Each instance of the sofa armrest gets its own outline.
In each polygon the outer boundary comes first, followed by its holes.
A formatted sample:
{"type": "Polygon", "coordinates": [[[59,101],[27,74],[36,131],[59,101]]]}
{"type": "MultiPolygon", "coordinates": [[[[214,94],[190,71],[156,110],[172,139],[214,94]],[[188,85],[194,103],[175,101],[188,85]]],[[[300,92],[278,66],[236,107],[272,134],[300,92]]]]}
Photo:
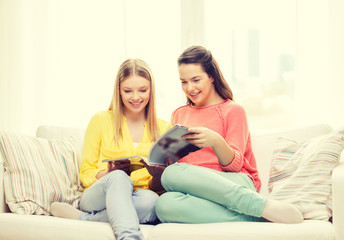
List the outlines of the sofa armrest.
{"type": "Polygon", "coordinates": [[[343,160],[344,156],[342,156],[342,160],[340,164],[335,168],[334,169],[332,175],[332,186],[333,208],[333,223],[336,236],[336,239],[344,239],[344,230],[343,225],[344,227],[344,164],[343,160]]]}
{"type": "Polygon", "coordinates": [[[9,210],[5,200],[4,188],[3,184],[4,168],[0,159],[0,213],[9,212],[9,210]]]}

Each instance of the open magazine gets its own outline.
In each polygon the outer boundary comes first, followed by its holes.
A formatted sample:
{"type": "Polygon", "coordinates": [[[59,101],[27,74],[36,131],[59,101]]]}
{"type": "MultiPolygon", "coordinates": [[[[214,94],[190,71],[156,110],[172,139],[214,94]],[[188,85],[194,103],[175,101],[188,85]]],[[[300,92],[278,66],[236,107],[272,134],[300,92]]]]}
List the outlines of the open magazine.
{"type": "Polygon", "coordinates": [[[129,159],[132,162],[138,162],[137,159],[143,159],[149,165],[164,165],[167,163],[167,159],[170,158],[173,163],[177,161],[192,152],[199,150],[200,148],[191,143],[188,142],[182,138],[183,136],[192,133],[187,130],[186,126],[179,125],[177,124],[171,128],[162,135],[160,137],[152,146],[148,155],[148,159],[144,158],[140,156],[130,156],[122,158],[114,159],[109,159],[103,160],[103,162],[108,161],[116,161],[129,159]]]}

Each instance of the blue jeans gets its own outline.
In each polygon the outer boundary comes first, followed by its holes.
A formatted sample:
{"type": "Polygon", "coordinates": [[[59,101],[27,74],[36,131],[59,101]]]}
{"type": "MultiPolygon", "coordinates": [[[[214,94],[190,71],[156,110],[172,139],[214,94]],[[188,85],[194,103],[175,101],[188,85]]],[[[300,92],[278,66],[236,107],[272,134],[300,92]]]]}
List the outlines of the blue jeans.
{"type": "Polygon", "coordinates": [[[140,223],[152,223],[158,220],[155,211],[155,206],[158,196],[155,192],[145,189],[139,189],[133,192],[133,182],[126,173],[120,170],[115,170],[106,175],[98,180],[82,194],[79,207],[84,213],[80,214],[79,219],[82,220],[92,221],[109,222],[115,235],[118,240],[131,239],[139,240],[143,239],[143,235],[140,229],[140,223]]]}
{"type": "Polygon", "coordinates": [[[164,172],[161,179],[163,185],[167,192],[160,196],[156,205],[156,212],[159,219],[163,222],[196,223],[230,222],[235,221],[266,221],[260,217],[266,202],[266,198],[257,192],[251,179],[245,173],[227,172],[222,172],[203,167],[196,166],[184,163],[177,163],[167,167],[164,172]]]}

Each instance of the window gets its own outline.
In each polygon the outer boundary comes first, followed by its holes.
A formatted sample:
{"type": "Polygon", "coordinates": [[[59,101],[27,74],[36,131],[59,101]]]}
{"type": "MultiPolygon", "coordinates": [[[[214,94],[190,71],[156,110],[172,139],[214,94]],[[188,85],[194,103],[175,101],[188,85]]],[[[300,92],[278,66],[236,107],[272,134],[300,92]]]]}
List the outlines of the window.
{"type": "Polygon", "coordinates": [[[245,108],[248,116],[249,123],[252,128],[262,128],[281,127],[291,124],[293,119],[293,90],[295,66],[296,38],[296,1],[284,0],[244,0],[240,1],[230,0],[204,0],[204,41],[204,45],[211,50],[217,60],[224,75],[234,93],[235,100],[245,108]]]}

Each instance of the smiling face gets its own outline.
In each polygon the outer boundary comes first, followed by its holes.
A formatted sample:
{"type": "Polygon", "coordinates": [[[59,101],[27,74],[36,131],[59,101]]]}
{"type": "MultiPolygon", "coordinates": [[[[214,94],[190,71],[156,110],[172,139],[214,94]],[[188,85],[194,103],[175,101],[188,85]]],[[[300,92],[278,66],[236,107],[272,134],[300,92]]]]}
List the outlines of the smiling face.
{"type": "Polygon", "coordinates": [[[213,84],[213,78],[210,78],[206,72],[202,68],[201,64],[181,64],[179,67],[179,74],[181,82],[182,88],[186,96],[191,100],[194,105],[199,107],[203,106],[207,106],[213,104],[215,99],[216,99],[218,94],[216,93],[215,88],[213,84]]]}
{"type": "Polygon", "coordinates": [[[136,75],[132,74],[120,82],[120,93],[122,101],[124,105],[124,112],[129,113],[145,113],[145,109],[150,99],[150,81],[143,77],[136,75]]]}

